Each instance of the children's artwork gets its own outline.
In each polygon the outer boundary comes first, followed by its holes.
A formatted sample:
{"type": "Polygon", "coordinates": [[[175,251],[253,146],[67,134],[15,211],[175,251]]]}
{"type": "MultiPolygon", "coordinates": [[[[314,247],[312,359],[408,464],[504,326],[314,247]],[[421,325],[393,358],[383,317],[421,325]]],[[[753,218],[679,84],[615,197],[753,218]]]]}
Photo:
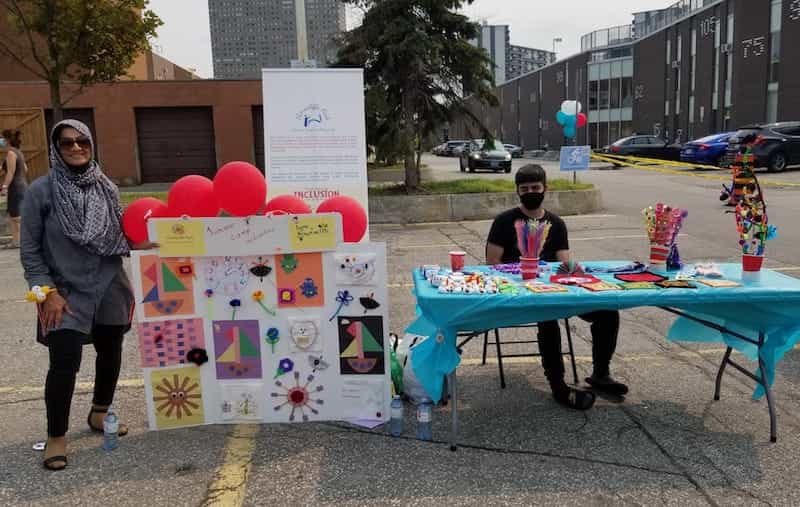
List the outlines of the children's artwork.
{"type": "Polygon", "coordinates": [[[265,278],[269,276],[273,269],[270,264],[269,258],[264,256],[258,256],[256,259],[251,261],[250,273],[254,276],[259,278],[259,281],[263,283],[265,278]]]}
{"type": "Polygon", "coordinates": [[[295,422],[296,418],[295,413],[299,412],[303,422],[309,421],[309,415],[318,415],[319,411],[316,407],[324,405],[324,400],[318,397],[324,390],[324,386],[315,384],[315,377],[312,373],[304,377],[301,385],[301,375],[299,371],[295,371],[293,375],[294,379],[294,385],[285,385],[280,379],[275,381],[274,385],[278,388],[278,392],[272,391],[271,396],[278,404],[274,406],[274,411],[279,412],[286,408],[290,409],[288,420],[290,422],[295,422]]]}
{"type": "Polygon", "coordinates": [[[217,379],[262,379],[261,360],[261,348],[259,328],[259,322],[255,320],[241,320],[239,321],[214,321],[212,325],[213,332],[216,363],[217,379]]]}
{"type": "Polygon", "coordinates": [[[223,421],[231,422],[234,421],[259,421],[262,417],[260,407],[262,395],[262,388],[261,384],[239,384],[225,383],[221,385],[221,414],[223,421]]]}
{"type": "Polygon", "coordinates": [[[585,289],[595,292],[617,291],[622,289],[617,285],[609,282],[601,281],[593,283],[583,284],[579,285],[585,289]]]}
{"type": "Polygon", "coordinates": [[[375,280],[375,263],[376,257],[374,253],[355,253],[351,254],[335,254],[334,257],[337,265],[336,276],[336,283],[342,285],[373,285],[375,280]]]}
{"type": "Polygon", "coordinates": [[[627,290],[654,290],[660,288],[653,282],[625,282],[620,285],[622,289],[627,290]]]}
{"type": "Polygon", "coordinates": [[[192,319],[179,319],[156,322],[147,322],[139,323],[137,327],[140,344],[142,367],[162,367],[188,363],[186,355],[192,349],[205,347],[203,320],[198,318],[192,319]]]}
{"type": "Polygon", "coordinates": [[[319,338],[320,330],[320,319],[307,317],[289,317],[290,351],[294,353],[307,352],[318,352],[322,351],[322,344],[319,338]]]}
{"type": "Polygon", "coordinates": [[[524,285],[528,290],[534,293],[561,293],[568,292],[567,288],[562,286],[554,285],[539,283],[528,283],[524,285]]]}
{"type": "Polygon", "coordinates": [[[204,265],[204,276],[206,284],[206,290],[210,289],[215,295],[223,295],[230,299],[241,295],[248,284],[250,274],[248,262],[244,258],[231,256],[225,257],[214,257],[206,259],[204,265]]]}
{"type": "Polygon", "coordinates": [[[342,390],[342,398],[348,408],[346,414],[349,418],[356,419],[360,419],[381,420],[386,410],[385,401],[385,393],[387,386],[385,379],[381,378],[348,378],[343,381],[342,390]]]}
{"type": "Polygon", "coordinates": [[[278,307],[283,308],[297,308],[320,307],[324,306],[323,267],[321,253],[305,253],[299,254],[278,255],[276,262],[281,266],[277,271],[276,281],[278,293],[278,307]]]}
{"type": "Polygon", "coordinates": [[[205,422],[202,392],[200,367],[184,367],[183,368],[157,369],[151,371],[151,382],[156,429],[162,429],[202,424],[205,422]]]}
{"type": "Polygon", "coordinates": [[[557,274],[550,277],[550,282],[566,285],[580,285],[600,282],[601,280],[598,278],[588,274],[557,274]]]}
{"type": "Polygon", "coordinates": [[[370,311],[378,309],[380,307],[380,303],[374,299],[374,293],[370,293],[367,295],[362,296],[359,298],[359,302],[364,309],[364,314],[370,311]]]}
{"type": "Polygon", "coordinates": [[[632,273],[614,274],[615,278],[621,281],[626,282],[650,282],[654,283],[666,280],[666,277],[647,271],[639,273],[632,273]]]}
{"type": "Polygon", "coordinates": [[[143,298],[142,305],[145,318],[193,315],[195,311],[193,289],[194,267],[191,260],[181,259],[162,259],[155,255],[145,255],[140,257],[140,268],[143,298]]]}
{"type": "Polygon", "coordinates": [[[378,316],[363,316],[361,317],[338,317],[340,356],[340,373],[345,374],[384,374],[384,342],[383,319],[378,316]]]}
{"type": "Polygon", "coordinates": [[[321,355],[309,355],[308,358],[309,362],[309,366],[312,368],[313,372],[326,370],[330,365],[325,361],[321,355]]]}
{"type": "Polygon", "coordinates": [[[737,282],[729,280],[713,279],[698,279],[697,282],[713,288],[726,288],[741,287],[741,284],[737,282]]]}
{"type": "Polygon", "coordinates": [[[666,281],[656,282],[656,285],[663,288],[676,288],[695,289],[698,287],[691,282],[686,280],[664,280],[666,281]]]}
{"type": "Polygon", "coordinates": [[[315,215],[299,215],[291,218],[289,222],[289,232],[291,247],[296,250],[307,250],[312,249],[321,251],[328,250],[332,250],[336,248],[336,220],[334,216],[330,215],[315,216],[315,215]]]}

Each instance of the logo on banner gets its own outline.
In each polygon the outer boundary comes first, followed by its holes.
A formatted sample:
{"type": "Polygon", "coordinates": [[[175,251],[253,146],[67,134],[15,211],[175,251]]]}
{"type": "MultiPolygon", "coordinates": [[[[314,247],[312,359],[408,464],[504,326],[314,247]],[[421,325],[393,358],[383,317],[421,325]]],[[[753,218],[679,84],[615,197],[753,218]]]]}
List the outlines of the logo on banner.
{"type": "Polygon", "coordinates": [[[318,128],[324,125],[330,118],[328,111],[317,104],[310,104],[302,110],[296,115],[296,118],[301,121],[303,128],[309,129],[318,128]]]}

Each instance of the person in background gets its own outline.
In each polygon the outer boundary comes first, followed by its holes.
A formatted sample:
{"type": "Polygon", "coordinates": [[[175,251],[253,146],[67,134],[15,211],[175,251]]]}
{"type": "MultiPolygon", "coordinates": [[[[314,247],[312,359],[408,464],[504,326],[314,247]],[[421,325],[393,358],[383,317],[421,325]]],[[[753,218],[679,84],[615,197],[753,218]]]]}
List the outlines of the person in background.
{"type": "Polygon", "coordinates": [[[27,188],[27,182],[26,175],[28,170],[25,162],[25,158],[21,150],[21,132],[17,130],[3,130],[2,135],[7,141],[9,146],[7,154],[2,166],[2,170],[5,174],[0,193],[7,196],[7,209],[12,236],[12,240],[6,248],[19,248],[20,242],[20,227],[21,207],[27,188]]]}
{"type": "MultiPolygon", "coordinates": [[[[562,268],[575,265],[571,262],[566,224],[560,217],[544,209],[542,205],[547,187],[546,172],[541,166],[529,164],[520,168],[514,177],[521,204],[497,216],[491,226],[486,245],[486,263],[490,265],[519,262],[520,258],[514,223],[518,220],[536,219],[551,222],[551,229],[540,256],[543,261],[562,263],[562,268]]],[[[628,387],[610,377],[610,362],[616,347],[619,324],[619,313],[615,311],[596,311],[579,317],[591,323],[593,372],[586,380],[595,390],[618,396],[628,393],[628,387]]],[[[542,363],[555,400],[562,405],[579,410],[589,409],[595,402],[595,393],[568,386],[564,379],[565,372],[563,360],[560,330],[557,321],[538,322],[539,346],[542,363]]]]}
{"type": "MultiPolygon", "coordinates": [[[[134,303],[133,293],[123,265],[123,257],[129,255],[130,248],[151,248],[153,244],[130,245],[123,232],[121,222],[122,211],[117,187],[105,176],[94,158],[95,149],[90,131],[82,122],[65,119],[53,128],[50,138],[50,173],[32,182],[22,208],[21,256],[25,277],[34,293],[45,287],[52,289],[38,306],[38,341],[49,348],[49,366],[45,386],[48,437],[42,466],[51,470],[61,470],[67,466],[66,439],[71,403],[84,344],[92,343],[97,353],[95,368],[94,397],[87,421],[89,430],[103,432],[103,420],[113,400],[121,365],[123,335],[130,329],[134,303]]],[[[120,423],[118,435],[125,435],[129,429],[120,423]]]]}

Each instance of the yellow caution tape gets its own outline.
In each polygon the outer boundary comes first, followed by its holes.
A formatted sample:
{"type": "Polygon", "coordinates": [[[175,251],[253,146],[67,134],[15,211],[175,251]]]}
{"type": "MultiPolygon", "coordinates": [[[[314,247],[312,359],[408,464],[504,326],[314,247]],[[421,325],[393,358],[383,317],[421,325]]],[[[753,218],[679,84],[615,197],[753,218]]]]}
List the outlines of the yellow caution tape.
{"type": "Polygon", "coordinates": [[[704,169],[715,170],[728,169],[726,168],[721,168],[716,166],[690,163],[676,161],[657,159],[653,159],[644,157],[626,156],[622,156],[610,154],[603,154],[604,157],[611,159],[615,159],[615,163],[624,162],[635,164],[654,164],[671,167],[683,167],[691,169],[704,169]]]}

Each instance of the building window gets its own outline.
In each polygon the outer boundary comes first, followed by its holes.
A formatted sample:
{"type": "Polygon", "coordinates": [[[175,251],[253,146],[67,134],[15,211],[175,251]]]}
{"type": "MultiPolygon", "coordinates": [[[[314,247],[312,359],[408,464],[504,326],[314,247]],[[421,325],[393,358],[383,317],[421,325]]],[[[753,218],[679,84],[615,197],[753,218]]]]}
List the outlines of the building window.
{"type": "Polygon", "coordinates": [[[633,103],[633,77],[624,77],[621,81],[621,103],[623,108],[628,108],[632,107],[633,103]]]}

